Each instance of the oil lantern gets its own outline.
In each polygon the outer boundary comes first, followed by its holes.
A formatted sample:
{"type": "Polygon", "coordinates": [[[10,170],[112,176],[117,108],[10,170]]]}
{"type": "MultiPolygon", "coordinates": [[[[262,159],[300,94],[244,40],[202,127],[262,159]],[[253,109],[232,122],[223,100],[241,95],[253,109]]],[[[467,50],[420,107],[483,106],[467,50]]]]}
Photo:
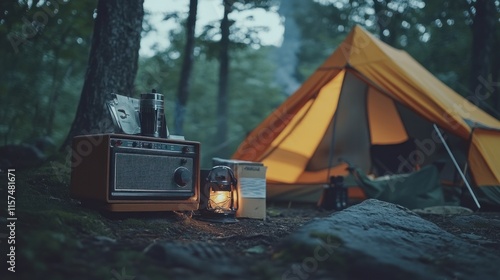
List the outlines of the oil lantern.
{"type": "Polygon", "coordinates": [[[238,201],[237,180],[232,169],[227,166],[220,165],[212,167],[205,180],[205,183],[202,194],[204,202],[200,208],[200,213],[203,219],[215,222],[228,223],[232,223],[237,222],[236,216],[236,212],[238,208],[238,201]]]}

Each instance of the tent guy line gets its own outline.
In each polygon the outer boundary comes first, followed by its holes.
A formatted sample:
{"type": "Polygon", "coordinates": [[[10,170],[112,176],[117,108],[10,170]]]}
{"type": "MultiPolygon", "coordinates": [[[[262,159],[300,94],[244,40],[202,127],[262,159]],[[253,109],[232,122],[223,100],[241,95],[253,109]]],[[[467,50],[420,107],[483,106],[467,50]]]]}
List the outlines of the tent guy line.
{"type": "Polygon", "coordinates": [[[455,166],[465,184],[475,203],[478,209],[482,208],[481,207],[481,206],[469,183],[461,169],[456,159],[440,131],[436,124],[433,124],[433,126],[438,135],[441,140],[442,143],[447,151],[455,166]]]}

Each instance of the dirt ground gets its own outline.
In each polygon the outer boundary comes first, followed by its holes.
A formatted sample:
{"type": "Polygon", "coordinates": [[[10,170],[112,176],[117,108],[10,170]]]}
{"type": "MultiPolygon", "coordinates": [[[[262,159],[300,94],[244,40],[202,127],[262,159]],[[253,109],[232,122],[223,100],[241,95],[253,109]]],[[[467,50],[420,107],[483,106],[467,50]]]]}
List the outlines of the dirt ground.
{"type": "Polygon", "coordinates": [[[463,238],[466,235],[475,235],[491,242],[489,245],[484,245],[500,249],[500,212],[493,212],[490,210],[486,211],[478,211],[471,214],[455,215],[421,215],[421,217],[434,223],[443,229],[453,234],[463,238]],[[481,218],[477,219],[476,218],[477,224],[472,223],[468,224],[464,223],[454,222],[454,221],[468,216],[476,216],[481,218]]]}
{"type": "Polygon", "coordinates": [[[110,214],[104,215],[109,219],[109,223],[115,235],[132,246],[142,248],[162,237],[166,240],[173,240],[181,242],[202,241],[227,246],[244,255],[249,252],[262,253],[271,253],[274,246],[283,238],[310,220],[330,215],[335,211],[318,210],[313,204],[298,204],[270,203],[267,207],[267,216],[266,220],[238,218],[236,223],[225,223],[209,222],[199,219],[199,215],[192,212],[145,213],[135,214],[110,214]],[[127,231],[122,231],[123,220],[131,218],[148,220],[157,223],[163,223],[176,226],[165,228],[161,235],[139,228],[131,228],[127,231]],[[265,251],[256,248],[265,248],[265,251]]]}
{"type": "MultiPolygon", "coordinates": [[[[319,210],[314,204],[282,203],[268,203],[266,220],[240,219],[238,223],[226,224],[201,221],[193,212],[136,213],[130,214],[103,213],[83,206],[77,201],[69,198],[69,177],[54,176],[52,169],[41,169],[19,172],[18,190],[16,194],[18,201],[17,205],[18,225],[16,229],[18,249],[17,268],[19,272],[2,279],[165,279],[187,279],[221,277],[206,272],[206,261],[213,263],[227,262],[229,266],[234,265],[234,271],[245,275],[231,275],[243,279],[281,279],[282,272],[289,264],[283,263],[275,259],[276,249],[281,240],[309,221],[333,214],[334,211],[319,210]],[[192,244],[204,244],[200,246],[224,248],[209,260],[203,260],[202,255],[199,263],[174,258],[161,258],[149,255],[145,252],[150,245],[159,243],[192,244]],[[241,270],[236,266],[243,266],[241,270]]],[[[425,219],[462,238],[464,235],[491,241],[479,245],[500,248],[500,212],[484,212],[480,211],[473,214],[484,218],[480,227],[454,221],[452,216],[440,215],[421,215],[425,219]],[[488,221],[496,222],[490,225],[488,221]]],[[[6,207],[2,207],[0,219],[6,220],[6,207]]]]}

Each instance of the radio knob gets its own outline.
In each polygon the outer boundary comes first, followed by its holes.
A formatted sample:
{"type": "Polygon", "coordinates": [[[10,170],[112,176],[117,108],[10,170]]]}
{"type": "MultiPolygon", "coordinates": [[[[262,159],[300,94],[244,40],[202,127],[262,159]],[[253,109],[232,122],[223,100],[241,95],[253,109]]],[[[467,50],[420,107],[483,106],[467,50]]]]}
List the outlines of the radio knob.
{"type": "Polygon", "coordinates": [[[191,181],[192,174],[191,173],[187,168],[183,167],[178,167],[174,172],[174,181],[178,186],[183,187],[189,184],[191,181]]]}
{"type": "Polygon", "coordinates": [[[122,141],[120,140],[114,140],[114,139],[110,141],[111,146],[115,146],[117,147],[122,145],[122,141]]]}

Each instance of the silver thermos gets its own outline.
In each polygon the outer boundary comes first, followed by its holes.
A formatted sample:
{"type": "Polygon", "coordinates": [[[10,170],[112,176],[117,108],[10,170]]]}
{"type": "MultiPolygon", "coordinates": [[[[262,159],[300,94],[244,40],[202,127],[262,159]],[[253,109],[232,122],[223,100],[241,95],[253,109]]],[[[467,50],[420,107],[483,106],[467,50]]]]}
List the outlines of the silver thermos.
{"type": "Polygon", "coordinates": [[[168,136],[166,121],[164,110],[164,96],[153,89],[151,93],[142,93],[140,96],[140,113],[141,135],[145,136],[154,137],[167,138],[168,136]]]}

